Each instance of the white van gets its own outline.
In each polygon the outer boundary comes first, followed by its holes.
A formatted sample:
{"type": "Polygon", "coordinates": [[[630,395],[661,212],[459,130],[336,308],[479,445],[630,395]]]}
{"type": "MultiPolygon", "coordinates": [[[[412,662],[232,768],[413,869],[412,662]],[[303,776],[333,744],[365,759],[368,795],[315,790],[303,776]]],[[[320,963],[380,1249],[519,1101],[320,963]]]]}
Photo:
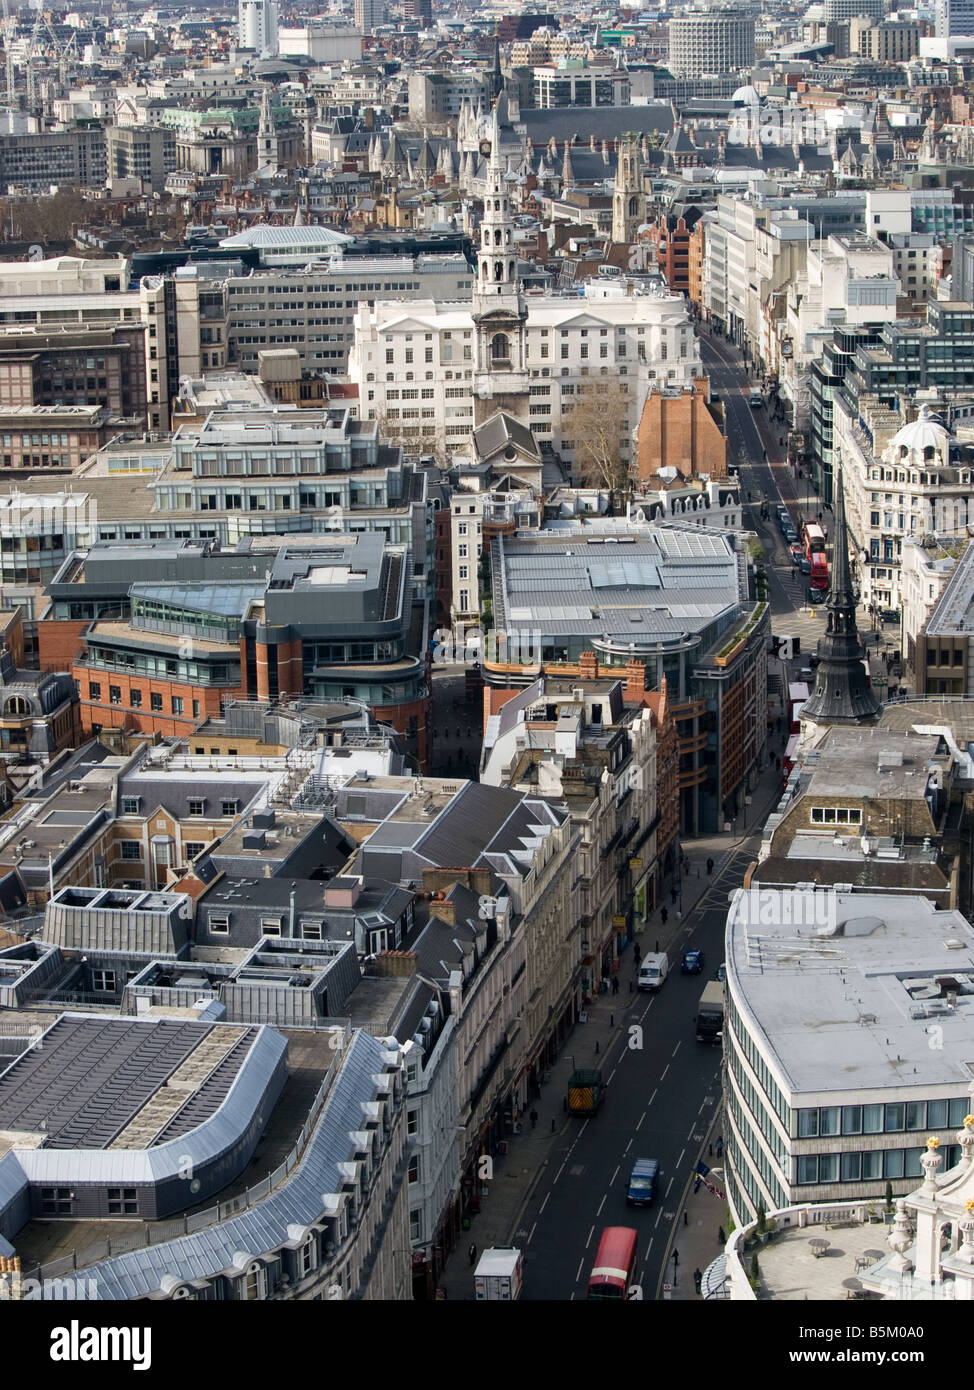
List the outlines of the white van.
{"type": "Polygon", "coordinates": [[[654,991],[660,988],[668,973],[668,956],[664,953],[651,953],[642,958],[637,982],[639,990],[647,990],[654,991]]]}

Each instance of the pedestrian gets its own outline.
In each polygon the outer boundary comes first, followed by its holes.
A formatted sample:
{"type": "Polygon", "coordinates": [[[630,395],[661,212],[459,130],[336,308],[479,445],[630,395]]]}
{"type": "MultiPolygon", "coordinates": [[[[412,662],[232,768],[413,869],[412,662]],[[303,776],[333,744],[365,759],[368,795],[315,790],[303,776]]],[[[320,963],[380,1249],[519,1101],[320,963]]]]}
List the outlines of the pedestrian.
{"type": "Polygon", "coordinates": [[[538,1113],[534,1108],[530,1112],[530,1121],[533,1130],[536,1126],[538,1121],[538,1113]]]}
{"type": "Polygon", "coordinates": [[[668,910],[664,905],[661,910],[661,921],[664,927],[666,925],[668,917],[668,910]]]}
{"type": "Polygon", "coordinates": [[[673,1263],[675,1269],[679,1263],[679,1254],[678,1250],[674,1249],[672,1256],[673,1263]]]}
{"type": "Polygon", "coordinates": [[[694,1271],[693,1276],[695,1292],[700,1295],[702,1284],[702,1273],[698,1266],[694,1271]]]}
{"type": "Polygon", "coordinates": [[[723,1141],[722,1136],[719,1136],[716,1142],[716,1154],[718,1158],[722,1157],[723,1151],[723,1141]]]}
{"type": "Polygon", "coordinates": [[[477,1246],[472,1241],[468,1249],[468,1253],[470,1268],[475,1265],[477,1257],[477,1246]]]}
{"type": "Polygon", "coordinates": [[[714,861],[712,857],[708,857],[706,866],[708,875],[712,874],[714,866],[714,861]]]}
{"type": "Polygon", "coordinates": [[[634,953],[633,951],[634,962],[638,968],[641,960],[641,949],[638,942],[634,946],[634,953]]]}
{"type": "Polygon", "coordinates": [[[719,1244],[723,1247],[726,1243],[726,1237],[723,1228],[719,1226],[718,1231],[718,1236],[719,1244]]]}
{"type": "Polygon", "coordinates": [[[688,1225],[688,1212],[684,1209],[683,1218],[684,1226],[688,1225]]]}
{"type": "Polygon", "coordinates": [[[671,888],[671,901],[675,906],[678,896],[678,891],[675,886],[671,888]]]}
{"type": "Polygon", "coordinates": [[[618,995],[620,987],[619,980],[617,975],[613,975],[612,980],[612,991],[613,995],[618,995]]]}
{"type": "Polygon", "coordinates": [[[695,1178],[692,1191],[693,1191],[693,1195],[697,1195],[698,1192],[701,1185],[701,1179],[699,1176],[695,1178]]]}

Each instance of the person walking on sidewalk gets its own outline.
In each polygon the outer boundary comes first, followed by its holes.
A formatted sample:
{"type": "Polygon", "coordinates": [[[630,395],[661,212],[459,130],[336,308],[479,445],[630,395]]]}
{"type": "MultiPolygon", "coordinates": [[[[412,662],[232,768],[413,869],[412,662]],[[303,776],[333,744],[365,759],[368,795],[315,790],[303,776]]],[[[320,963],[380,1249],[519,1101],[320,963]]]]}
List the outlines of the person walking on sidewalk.
{"type": "Polygon", "coordinates": [[[475,1243],[471,1242],[471,1243],[468,1249],[468,1253],[470,1268],[475,1265],[477,1257],[477,1248],[475,1243]]]}
{"type": "Polygon", "coordinates": [[[664,906],[663,906],[660,913],[662,926],[665,926],[667,922],[668,916],[668,909],[664,906]]]}
{"type": "Polygon", "coordinates": [[[537,1123],[539,1118],[538,1113],[534,1108],[530,1112],[530,1120],[532,1129],[536,1128],[537,1123]]]}
{"type": "Polygon", "coordinates": [[[641,949],[638,942],[634,945],[633,957],[634,963],[638,969],[641,961],[641,949]]]}
{"type": "Polygon", "coordinates": [[[714,866],[714,861],[712,857],[709,857],[706,864],[707,874],[711,876],[714,866]]]}
{"type": "Polygon", "coordinates": [[[612,995],[618,995],[620,988],[619,980],[617,975],[613,975],[612,980],[612,995]]]}
{"type": "Polygon", "coordinates": [[[693,1276],[695,1291],[698,1295],[701,1293],[702,1281],[702,1273],[698,1266],[693,1272],[693,1276]]]}

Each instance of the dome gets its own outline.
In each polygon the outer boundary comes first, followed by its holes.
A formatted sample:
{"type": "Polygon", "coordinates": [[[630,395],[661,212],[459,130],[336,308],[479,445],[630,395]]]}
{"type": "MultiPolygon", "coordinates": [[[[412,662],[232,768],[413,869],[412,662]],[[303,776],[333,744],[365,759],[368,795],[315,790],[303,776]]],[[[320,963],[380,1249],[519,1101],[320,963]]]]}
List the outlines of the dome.
{"type": "Polygon", "coordinates": [[[752,85],[744,85],[735,90],[731,99],[734,104],[758,105],[761,103],[760,95],[752,85]]]}
{"type": "Polygon", "coordinates": [[[918,462],[937,456],[945,463],[949,458],[949,447],[952,437],[949,431],[938,417],[933,414],[927,406],[923,406],[916,420],[904,426],[893,436],[883,456],[890,462],[906,457],[918,462]]]}

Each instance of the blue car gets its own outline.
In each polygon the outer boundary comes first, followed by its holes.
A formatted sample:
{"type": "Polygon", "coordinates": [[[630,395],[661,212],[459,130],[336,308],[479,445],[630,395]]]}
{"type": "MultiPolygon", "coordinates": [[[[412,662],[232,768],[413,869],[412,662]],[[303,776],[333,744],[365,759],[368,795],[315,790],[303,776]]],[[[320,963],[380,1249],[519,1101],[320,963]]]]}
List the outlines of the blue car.
{"type": "Polygon", "coordinates": [[[704,954],[702,950],[696,948],[692,948],[685,951],[682,958],[681,967],[681,973],[688,974],[698,974],[702,972],[704,964],[704,954]]]}

